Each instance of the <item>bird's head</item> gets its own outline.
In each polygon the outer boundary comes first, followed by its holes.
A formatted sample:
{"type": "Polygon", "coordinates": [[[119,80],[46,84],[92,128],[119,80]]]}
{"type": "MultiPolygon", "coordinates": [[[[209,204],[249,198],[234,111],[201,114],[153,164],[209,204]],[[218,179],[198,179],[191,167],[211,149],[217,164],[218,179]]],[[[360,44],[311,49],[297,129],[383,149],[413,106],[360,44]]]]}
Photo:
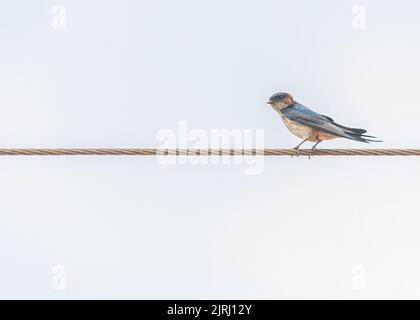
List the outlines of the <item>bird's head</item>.
{"type": "Polygon", "coordinates": [[[273,95],[272,95],[267,103],[271,105],[272,105],[273,108],[281,110],[282,109],[294,103],[293,97],[289,94],[280,92],[273,95]]]}

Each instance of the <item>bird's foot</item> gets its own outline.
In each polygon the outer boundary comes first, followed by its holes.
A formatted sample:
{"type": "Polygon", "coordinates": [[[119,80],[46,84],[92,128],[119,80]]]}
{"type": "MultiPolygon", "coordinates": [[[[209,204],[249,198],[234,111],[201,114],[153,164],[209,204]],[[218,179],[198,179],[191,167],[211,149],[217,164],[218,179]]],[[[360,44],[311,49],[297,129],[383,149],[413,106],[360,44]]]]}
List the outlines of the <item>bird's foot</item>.
{"type": "Polygon", "coordinates": [[[316,153],[318,149],[314,146],[314,147],[311,148],[311,152],[308,154],[308,158],[311,159],[311,157],[313,157],[316,153]]]}
{"type": "MultiPolygon", "coordinates": [[[[295,147],[293,148],[296,152],[296,157],[299,157],[300,153],[300,150],[299,149],[301,145],[307,141],[307,139],[304,140],[299,144],[295,147]]],[[[293,158],[293,155],[292,156],[293,158]]]]}
{"type": "Polygon", "coordinates": [[[294,156],[299,157],[300,155],[300,151],[299,147],[296,147],[292,149],[295,150],[296,154],[295,155],[291,155],[292,159],[294,156]]]}

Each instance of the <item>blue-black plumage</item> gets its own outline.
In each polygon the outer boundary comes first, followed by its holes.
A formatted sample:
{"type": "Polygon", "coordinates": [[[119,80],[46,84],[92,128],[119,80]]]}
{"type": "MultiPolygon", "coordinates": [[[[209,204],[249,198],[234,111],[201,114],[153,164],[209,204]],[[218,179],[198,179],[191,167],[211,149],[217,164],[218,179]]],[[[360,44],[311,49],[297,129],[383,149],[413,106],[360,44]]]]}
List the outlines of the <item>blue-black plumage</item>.
{"type": "Polygon", "coordinates": [[[365,134],[367,131],[363,129],[347,127],[337,123],[332,118],[318,113],[295,101],[290,94],[279,92],[270,97],[269,103],[281,116],[284,123],[291,132],[303,140],[295,149],[299,149],[302,144],[307,141],[316,142],[313,149],[322,141],[340,137],[367,143],[372,142],[381,142],[374,137],[365,134]]]}

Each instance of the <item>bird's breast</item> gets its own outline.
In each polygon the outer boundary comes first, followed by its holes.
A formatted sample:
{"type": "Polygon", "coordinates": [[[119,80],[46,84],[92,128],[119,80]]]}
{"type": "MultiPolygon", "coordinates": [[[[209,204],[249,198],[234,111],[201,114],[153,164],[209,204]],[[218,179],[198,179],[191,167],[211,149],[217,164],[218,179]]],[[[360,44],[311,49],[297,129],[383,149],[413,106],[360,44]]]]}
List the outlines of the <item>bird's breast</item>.
{"type": "Polygon", "coordinates": [[[300,124],[289,119],[285,116],[281,115],[283,121],[286,126],[289,130],[291,132],[298,137],[305,140],[305,139],[309,139],[313,134],[313,129],[307,126],[300,124]]]}

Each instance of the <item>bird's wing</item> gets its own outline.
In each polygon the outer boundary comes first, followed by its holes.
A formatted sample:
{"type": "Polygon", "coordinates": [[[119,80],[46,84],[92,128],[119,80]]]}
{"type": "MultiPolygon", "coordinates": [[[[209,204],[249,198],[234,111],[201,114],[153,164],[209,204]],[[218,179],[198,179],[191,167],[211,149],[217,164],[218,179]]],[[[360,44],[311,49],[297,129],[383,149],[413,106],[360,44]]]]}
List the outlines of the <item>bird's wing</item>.
{"type": "Polygon", "coordinates": [[[281,110],[282,114],[289,119],[300,124],[307,126],[314,129],[340,137],[364,142],[375,141],[367,139],[369,136],[362,135],[367,131],[362,129],[349,128],[335,123],[333,119],[329,117],[321,115],[298,103],[296,103],[293,105],[285,108],[281,110]]]}

